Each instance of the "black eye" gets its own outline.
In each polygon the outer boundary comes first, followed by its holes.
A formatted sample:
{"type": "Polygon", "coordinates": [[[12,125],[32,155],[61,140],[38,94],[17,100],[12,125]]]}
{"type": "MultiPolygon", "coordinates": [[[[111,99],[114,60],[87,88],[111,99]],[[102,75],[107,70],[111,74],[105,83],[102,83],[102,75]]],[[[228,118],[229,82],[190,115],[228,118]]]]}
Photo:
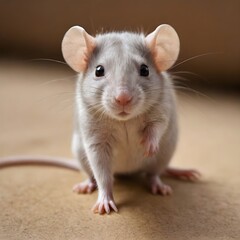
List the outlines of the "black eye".
{"type": "Polygon", "coordinates": [[[145,77],[149,76],[149,70],[148,66],[147,66],[144,64],[143,63],[140,67],[140,76],[144,76],[145,77]]]}
{"type": "Polygon", "coordinates": [[[98,65],[96,68],[95,72],[95,76],[97,77],[101,77],[104,76],[104,67],[102,65],[98,65]]]}

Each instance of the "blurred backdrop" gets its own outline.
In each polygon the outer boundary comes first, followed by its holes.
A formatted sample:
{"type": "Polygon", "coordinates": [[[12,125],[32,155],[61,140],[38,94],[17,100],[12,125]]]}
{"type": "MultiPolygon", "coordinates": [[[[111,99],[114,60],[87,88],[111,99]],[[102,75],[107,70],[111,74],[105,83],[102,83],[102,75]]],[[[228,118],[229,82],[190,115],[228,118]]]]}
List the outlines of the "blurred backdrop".
{"type": "Polygon", "coordinates": [[[167,178],[163,180],[174,188],[173,197],[161,198],[149,195],[142,184],[128,180],[115,182],[114,190],[115,198],[120,207],[120,214],[100,219],[89,211],[97,197],[97,193],[87,196],[76,196],[70,193],[72,185],[85,178],[82,172],[76,173],[62,169],[39,166],[13,167],[0,170],[0,239],[19,239],[23,240],[36,239],[140,239],[222,239],[226,240],[239,239],[240,205],[240,123],[240,0],[102,0],[0,0],[0,157],[12,155],[35,155],[58,156],[72,158],[71,150],[76,74],[64,62],[54,62],[45,59],[63,60],[61,52],[61,41],[66,31],[73,25],[80,25],[93,35],[99,32],[115,30],[119,31],[126,30],[152,32],[159,24],[167,23],[173,26],[179,34],[181,42],[181,50],[178,62],[171,70],[178,78],[182,87],[177,87],[177,98],[180,131],[178,148],[170,165],[183,168],[197,168],[202,174],[203,178],[200,183],[194,184],[167,178]]]}
{"type": "MultiPolygon", "coordinates": [[[[16,58],[49,58],[62,60],[61,49],[61,41],[65,32],[73,25],[79,25],[85,28],[89,33],[94,35],[99,32],[113,30],[119,31],[124,30],[130,30],[135,31],[142,30],[146,33],[154,30],[159,24],[167,23],[173,26],[177,31],[180,37],[181,43],[181,51],[178,63],[186,59],[204,54],[173,69],[178,70],[190,71],[200,75],[201,78],[196,78],[202,84],[211,83],[229,85],[236,87],[240,85],[240,0],[210,0],[212,1],[166,0],[131,1],[125,0],[118,1],[106,0],[49,0],[35,1],[27,0],[23,1],[5,0],[0,1],[0,48],[1,56],[16,58]],[[206,81],[201,81],[203,77],[206,81]]],[[[189,73],[188,79],[194,79],[189,73]]]]}

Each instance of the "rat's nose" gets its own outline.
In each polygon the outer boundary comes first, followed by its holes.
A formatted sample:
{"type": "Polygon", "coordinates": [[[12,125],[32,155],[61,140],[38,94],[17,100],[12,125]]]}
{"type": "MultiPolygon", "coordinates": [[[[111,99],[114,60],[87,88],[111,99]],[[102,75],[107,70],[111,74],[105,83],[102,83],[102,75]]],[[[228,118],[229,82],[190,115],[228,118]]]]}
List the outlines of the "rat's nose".
{"type": "Polygon", "coordinates": [[[116,104],[117,103],[119,105],[125,106],[125,105],[129,104],[132,100],[133,97],[130,95],[130,93],[124,91],[120,93],[115,97],[116,104]]]}

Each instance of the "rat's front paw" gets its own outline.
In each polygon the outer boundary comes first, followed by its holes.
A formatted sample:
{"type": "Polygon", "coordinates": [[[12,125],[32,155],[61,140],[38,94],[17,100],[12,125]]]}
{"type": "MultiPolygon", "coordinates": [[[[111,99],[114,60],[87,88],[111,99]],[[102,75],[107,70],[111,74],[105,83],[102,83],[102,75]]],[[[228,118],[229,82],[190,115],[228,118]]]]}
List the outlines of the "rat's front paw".
{"type": "Polygon", "coordinates": [[[159,139],[160,134],[158,134],[158,127],[155,125],[149,125],[145,127],[142,134],[143,134],[140,142],[143,146],[145,151],[144,150],[144,154],[147,158],[148,157],[154,156],[158,151],[159,149],[159,145],[160,137],[159,139]]]}
{"type": "Polygon", "coordinates": [[[92,210],[95,213],[103,214],[106,213],[108,214],[112,211],[110,210],[115,210],[113,211],[118,212],[118,210],[113,199],[114,198],[112,198],[108,196],[104,196],[100,198],[93,207],[92,210]]]}
{"type": "Polygon", "coordinates": [[[158,152],[159,148],[159,142],[155,139],[152,137],[151,139],[151,136],[143,136],[142,141],[141,139],[141,143],[144,147],[145,148],[144,155],[144,156],[149,157],[153,156],[158,152]]]}

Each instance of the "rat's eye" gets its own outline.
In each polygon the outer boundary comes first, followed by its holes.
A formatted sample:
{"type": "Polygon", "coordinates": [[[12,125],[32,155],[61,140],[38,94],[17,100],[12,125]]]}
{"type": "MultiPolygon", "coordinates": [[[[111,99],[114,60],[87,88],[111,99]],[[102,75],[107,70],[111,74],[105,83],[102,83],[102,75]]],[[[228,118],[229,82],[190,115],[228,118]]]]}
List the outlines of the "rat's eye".
{"type": "Polygon", "coordinates": [[[147,65],[143,64],[140,66],[140,76],[144,76],[145,77],[149,76],[149,69],[147,65]]]}
{"type": "Polygon", "coordinates": [[[102,65],[98,65],[96,68],[95,72],[95,76],[97,77],[101,77],[104,76],[104,67],[102,65]]]}

